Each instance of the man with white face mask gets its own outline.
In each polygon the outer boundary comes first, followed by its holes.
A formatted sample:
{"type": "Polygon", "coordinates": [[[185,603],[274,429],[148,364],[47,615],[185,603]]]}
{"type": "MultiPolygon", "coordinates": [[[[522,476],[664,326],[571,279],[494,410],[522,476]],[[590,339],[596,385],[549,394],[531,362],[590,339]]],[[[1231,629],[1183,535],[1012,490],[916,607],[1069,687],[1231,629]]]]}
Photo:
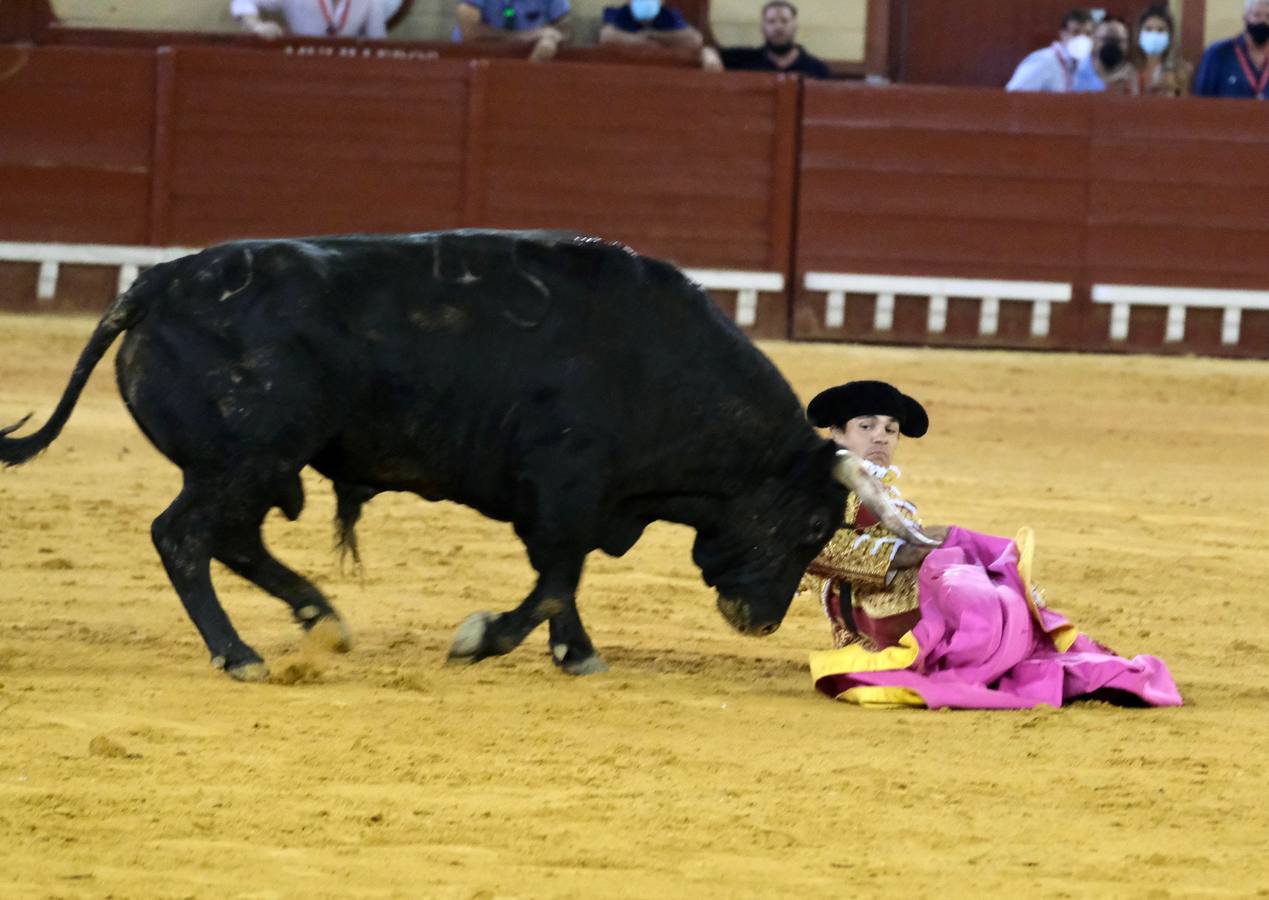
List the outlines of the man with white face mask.
{"type": "Polygon", "coordinates": [[[1093,44],[1092,37],[1093,23],[1090,14],[1082,9],[1072,9],[1063,18],[1058,40],[1049,46],[1031,53],[1020,63],[1006,87],[1007,91],[1070,92],[1074,90],[1075,71],[1080,61],[1089,58],[1093,44]]]}
{"type": "Polygon", "coordinates": [[[622,6],[606,7],[603,11],[603,22],[598,39],[601,44],[647,45],[695,49],[701,47],[703,42],[701,34],[686,21],[679,11],[656,0],[631,0],[622,6]]]}
{"type": "Polygon", "coordinates": [[[1211,97],[1269,99],[1269,4],[1269,0],[1245,0],[1244,17],[1245,31],[1237,37],[1218,42],[1207,48],[1202,58],[1195,81],[1194,95],[1211,97]]]}

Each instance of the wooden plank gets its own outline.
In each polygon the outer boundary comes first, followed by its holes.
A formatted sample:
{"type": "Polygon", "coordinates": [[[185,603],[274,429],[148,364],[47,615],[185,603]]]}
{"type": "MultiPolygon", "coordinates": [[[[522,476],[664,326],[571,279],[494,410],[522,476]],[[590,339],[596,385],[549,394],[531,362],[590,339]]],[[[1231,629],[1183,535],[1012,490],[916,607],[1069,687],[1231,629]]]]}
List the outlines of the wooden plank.
{"type": "Polygon", "coordinates": [[[354,231],[405,231],[458,226],[463,218],[462,181],[467,103],[467,63],[363,58],[309,58],[231,49],[182,47],[174,50],[176,73],[172,115],[169,242],[194,245],[245,235],[286,235],[354,231]]]}

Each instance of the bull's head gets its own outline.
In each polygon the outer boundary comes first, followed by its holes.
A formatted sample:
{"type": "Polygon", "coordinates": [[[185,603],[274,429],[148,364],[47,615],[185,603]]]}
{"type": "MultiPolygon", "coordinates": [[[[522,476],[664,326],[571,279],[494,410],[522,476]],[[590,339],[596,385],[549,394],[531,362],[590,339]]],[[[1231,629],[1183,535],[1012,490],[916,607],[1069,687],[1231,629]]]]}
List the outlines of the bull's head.
{"type": "Polygon", "coordinates": [[[770,475],[750,490],[739,491],[727,500],[717,521],[699,529],[692,555],[707,582],[718,591],[718,607],[727,622],[742,633],[763,636],[773,633],[783,620],[803,573],[842,522],[847,492],[855,492],[880,521],[905,539],[920,543],[929,539],[910,528],[886,498],[883,491],[856,459],[830,442],[817,440],[815,447],[799,456],[787,472],[770,475]]]}

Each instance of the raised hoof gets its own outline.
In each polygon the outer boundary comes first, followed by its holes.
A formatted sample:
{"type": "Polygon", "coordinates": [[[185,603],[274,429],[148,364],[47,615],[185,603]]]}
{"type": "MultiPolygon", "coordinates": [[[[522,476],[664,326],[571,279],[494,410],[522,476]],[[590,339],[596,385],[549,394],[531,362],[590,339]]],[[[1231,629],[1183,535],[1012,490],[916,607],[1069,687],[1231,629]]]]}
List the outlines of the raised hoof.
{"type": "Polygon", "coordinates": [[[487,654],[482,652],[489,624],[497,617],[488,611],[480,611],[469,615],[458,628],[447,657],[447,664],[471,664],[483,659],[487,654]]]}
{"type": "Polygon", "coordinates": [[[339,615],[328,614],[322,616],[306,627],[305,642],[311,648],[323,651],[342,653],[347,653],[354,647],[351,633],[339,615]]]}
{"type": "Polygon", "coordinates": [[[608,665],[600,655],[596,653],[579,659],[566,659],[558,664],[560,669],[569,675],[580,676],[604,673],[609,670],[608,665]]]}
{"type": "Polygon", "coordinates": [[[225,668],[225,673],[238,682],[254,683],[263,682],[269,679],[269,670],[266,664],[262,662],[250,662],[244,664],[225,668]]]}

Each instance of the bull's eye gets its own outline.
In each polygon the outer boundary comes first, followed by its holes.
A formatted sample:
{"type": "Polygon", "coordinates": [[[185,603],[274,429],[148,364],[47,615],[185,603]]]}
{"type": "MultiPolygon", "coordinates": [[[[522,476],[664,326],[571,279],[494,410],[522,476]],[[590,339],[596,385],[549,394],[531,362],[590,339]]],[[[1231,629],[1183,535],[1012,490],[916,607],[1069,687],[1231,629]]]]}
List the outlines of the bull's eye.
{"type": "Polygon", "coordinates": [[[821,541],[827,537],[828,527],[826,519],[815,517],[810,521],[810,537],[812,541],[821,541]]]}

